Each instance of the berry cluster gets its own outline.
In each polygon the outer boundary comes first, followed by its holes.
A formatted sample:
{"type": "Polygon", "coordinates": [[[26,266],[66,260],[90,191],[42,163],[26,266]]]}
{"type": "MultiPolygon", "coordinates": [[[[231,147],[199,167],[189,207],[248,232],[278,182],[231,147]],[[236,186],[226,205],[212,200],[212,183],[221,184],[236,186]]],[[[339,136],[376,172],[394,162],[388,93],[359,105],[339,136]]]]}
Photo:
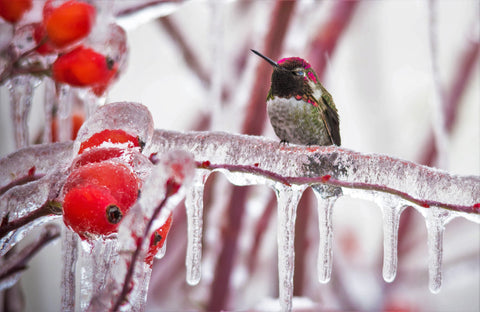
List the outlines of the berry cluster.
{"type": "Polygon", "coordinates": [[[63,209],[63,216],[65,224],[85,239],[91,235],[107,235],[117,232],[119,223],[137,199],[141,182],[130,165],[118,158],[125,151],[129,149],[135,149],[139,152],[140,146],[139,140],[121,130],[105,130],[95,134],[81,144],[79,156],[72,167],[72,172],[68,177],[63,189],[64,196],[63,209]]]}
{"type": "MultiPolygon", "coordinates": [[[[65,224],[78,234],[84,239],[101,236],[105,237],[118,231],[118,227],[122,219],[137,200],[139,195],[142,181],[134,171],[133,165],[125,155],[129,153],[139,153],[143,148],[143,142],[138,138],[120,129],[107,129],[94,134],[80,144],[78,155],[72,166],[72,170],[65,183],[63,189],[64,198],[63,203],[63,217],[65,224]]],[[[151,235],[150,246],[145,261],[148,265],[152,265],[153,258],[164,244],[172,222],[171,213],[166,222],[151,235]]]]}
{"type": "MultiPolygon", "coordinates": [[[[98,96],[102,95],[118,74],[119,68],[118,59],[99,52],[86,44],[86,39],[90,34],[95,23],[97,12],[95,7],[88,2],[77,0],[69,0],[56,6],[57,0],[47,0],[43,6],[42,21],[21,26],[31,29],[31,35],[36,45],[26,53],[22,53],[17,57],[24,58],[35,55],[40,56],[56,56],[56,58],[48,58],[49,62],[48,66],[42,70],[35,68],[22,68],[21,73],[30,72],[36,75],[42,74],[51,76],[55,82],[66,84],[76,87],[89,88],[98,96]]],[[[32,0],[0,0],[0,17],[15,26],[21,21],[24,16],[32,7],[32,0]]],[[[23,62],[16,60],[15,65],[20,67],[23,62]]]]}

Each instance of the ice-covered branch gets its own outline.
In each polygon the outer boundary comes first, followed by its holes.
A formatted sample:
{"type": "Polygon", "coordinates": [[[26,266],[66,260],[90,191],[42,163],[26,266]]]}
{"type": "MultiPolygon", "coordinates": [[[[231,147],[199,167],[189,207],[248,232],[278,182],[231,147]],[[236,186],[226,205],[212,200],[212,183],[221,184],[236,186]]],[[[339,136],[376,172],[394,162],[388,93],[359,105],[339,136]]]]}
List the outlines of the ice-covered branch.
{"type": "Polygon", "coordinates": [[[201,167],[222,171],[236,184],[264,184],[271,185],[276,182],[284,184],[319,184],[324,183],[345,188],[380,192],[392,194],[409,202],[414,206],[423,207],[435,206],[470,214],[478,223],[479,219],[474,217],[480,215],[480,178],[476,176],[456,176],[443,171],[383,155],[363,154],[335,146],[322,147],[283,146],[276,141],[265,138],[216,132],[189,132],[185,133],[156,130],[151,148],[153,152],[161,153],[173,149],[184,149],[192,152],[201,167]],[[241,172],[243,175],[235,175],[234,172],[241,172]]]}
{"type": "Polygon", "coordinates": [[[42,217],[50,215],[61,215],[61,204],[57,202],[52,201],[48,201],[43,205],[39,208],[32,211],[24,216],[18,218],[11,221],[10,222],[8,214],[4,216],[0,225],[0,239],[2,238],[10,232],[18,229],[42,217]]]}
{"type": "Polygon", "coordinates": [[[22,271],[26,269],[28,261],[45,246],[52,241],[60,237],[60,229],[57,225],[49,224],[40,235],[37,240],[8,258],[5,262],[2,263],[2,267],[0,270],[0,289],[6,288],[14,284],[18,279],[22,271]]]}

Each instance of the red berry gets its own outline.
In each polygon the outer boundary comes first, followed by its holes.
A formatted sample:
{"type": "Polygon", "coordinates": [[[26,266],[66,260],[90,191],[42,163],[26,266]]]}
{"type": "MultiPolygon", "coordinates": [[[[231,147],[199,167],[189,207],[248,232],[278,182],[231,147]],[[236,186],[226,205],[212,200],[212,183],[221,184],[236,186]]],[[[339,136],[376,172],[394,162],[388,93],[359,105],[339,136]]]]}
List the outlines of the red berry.
{"type": "Polygon", "coordinates": [[[106,188],[115,199],[118,204],[124,209],[128,210],[137,200],[139,187],[139,182],[135,174],[126,166],[120,163],[108,162],[100,162],[96,163],[91,163],[76,169],[69,176],[64,186],[64,193],[68,194],[70,190],[78,187],[90,185],[106,188]]]}
{"type": "Polygon", "coordinates": [[[50,54],[55,52],[55,47],[53,46],[52,45],[48,39],[44,25],[41,23],[36,23],[34,27],[34,31],[33,36],[35,41],[37,45],[39,45],[36,50],[38,53],[43,55],[50,54]]]}
{"type": "Polygon", "coordinates": [[[43,20],[49,40],[58,48],[62,48],[67,46],[86,37],[90,32],[94,23],[96,11],[95,7],[85,2],[74,0],[70,0],[53,9],[50,1],[45,2],[43,20]]]}
{"type": "Polygon", "coordinates": [[[105,56],[89,48],[80,46],[65,54],[59,56],[52,66],[52,75],[54,80],[58,82],[67,84],[78,87],[87,87],[102,86],[109,83],[117,71],[117,67],[111,58],[105,56]]]}
{"type": "Polygon", "coordinates": [[[153,233],[150,239],[150,246],[148,252],[146,256],[145,261],[147,264],[151,265],[154,257],[164,244],[171,226],[172,220],[172,214],[170,214],[170,215],[165,223],[153,233]]]}
{"type": "Polygon", "coordinates": [[[32,6],[32,0],[0,0],[0,16],[6,21],[10,23],[15,23],[19,21],[22,17],[24,13],[30,10],[32,6]]]}
{"type": "Polygon", "coordinates": [[[107,188],[96,186],[98,185],[86,185],[71,189],[65,196],[63,206],[63,216],[65,224],[78,234],[82,235],[87,234],[107,235],[117,231],[118,225],[126,211],[118,203],[107,188]]]}
{"type": "MultiPolygon", "coordinates": [[[[77,134],[85,119],[84,115],[80,113],[77,112],[72,114],[72,126],[70,139],[75,140],[77,134]]],[[[52,138],[52,142],[58,142],[59,138],[58,129],[58,124],[57,126],[58,121],[56,117],[54,117],[51,124],[52,138]]]]}
{"type": "Polygon", "coordinates": [[[84,151],[74,162],[73,167],[76,168],[83,166],[90,163],[95,163],[100,162],[114,158],[120,157],[125,154],[125,150],[120,148],[97,148],[93,149],[89,149],[88,151],[84,151]]]}
{"type": "Polygon", "coordinates": [[[105,142],[116,144],[125,144],[126,142],[128,148],[142,147],[143,143],[138,138],[131,135],[120,129],[106,129],[93,135],[88,139],[86,141],[82,142],[78,154],[80,154],[85,150],[93,147],[97,147],[101,145],[105,142]]]}

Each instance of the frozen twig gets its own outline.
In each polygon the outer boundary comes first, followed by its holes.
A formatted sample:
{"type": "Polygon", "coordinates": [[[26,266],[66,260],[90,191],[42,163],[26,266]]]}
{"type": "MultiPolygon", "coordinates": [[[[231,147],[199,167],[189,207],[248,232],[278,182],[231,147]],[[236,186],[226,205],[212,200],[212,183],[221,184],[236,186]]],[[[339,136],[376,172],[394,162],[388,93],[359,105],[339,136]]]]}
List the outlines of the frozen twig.
{"type": "Polygon", "coordinates": [[[440,76],[440,73],[438,57],[438,37],[439,39],[437,23],[437,8],[438,4],[437,0],[428,0],[428,24],[429,44],[430,58],[433,86],[433,97],[432,101],[433,111],[433,129],[435,148],[437,151],[437,163],[441,169],[447,167],[447,155],[448,141],[446,125],[445,102],[444,90],[440,76]]]}
{"type": "Polygon", "coordinates": [[[154,222],[157,218],[159,216],[160,212],[165,205],[171,194],[175,192],[172,188],[176,187],[168,183],[167,182],[165,197],[155,209],[145,228],[143,235],[137,239],[137,247],[132,255],[132,257],[123,283],[123,287],[111,311],[118,311],[121,305],[126,301],[129,294],[132,288],[132,281],[134,273],[136,262],[140,260],[139,256],[141,253],[144,242],[149,239],[149,234],[152,228],[154,222]]]}
{"type": "Polygon", "coordinates": [[[306,147],[300,146],[281,146],[278,142],[265,138],[216,132],[189,132],[185,133],[155,130],[152,149],[160,153],[167,150],[183,148],[192,152],[203,169],[223,169],[262,176],[267,179],[264,183],[268,184],[274,181],[284,184],[316,184],[321,183],[353,189],[375,191],[392,194],[419,206],[424,207],[435,206],[475,215],[480,214],[480,176],[458,176],[439,170],[383,155],[363,154],[334,146],[321,147],[317,146],[306,147]]]}
{"type": "MultiPolygon", "coordinates": [[[[477,40],[473,41],[468,40],[463,52],[458,58],[458,65],[452,82],[446,94],[446,102],[444,107],[445,111],[445,127],[448,133],[451,133],[456,122],[461,101],[462,96],[467,87],[471,77],[475,69],[475,65],[480,53],[480,41],[477,40]]],[[[423,154],[419,158],[419,162],[428,166],[433,166],[434,162],[437,157],[438,152],[435,143],[433,131],[431,131],[425,144],[426,148],[422,150],[423,154]]]]}
{"type": "Polygon", "coordinates": [[[137,13],[141,11],[150,9],[161,5],[179,3],[183,2],[183,0],[146,0],[142,1],[135,1],[127,2],[123,5],[118,8],[114,15],[118,18],[123,18],[137,13]]]}
{"type": "Polygon", "coordinates": [[[24,216],[10,221],[8,213],[2,220],[0,226],[0,239],[12,231],[16,230],[38,219],[38,218],[50,215],[62,215],[61,203],[54,201],[48,201],[43,205],[24,216]]]}
{"type": "Polygon", "coordinates": [[[50,224],[45,227],[43,231],[37,239],[37,240],[15,254],[9,257],[2,265],[0,272],[0,285],[2,281],[7,279],[21,271],[26,270],[28,261],[39,251],[49,243],[54,240],[60,237],[60,229],[58,225],[50,224]]]}
{"type": "MultiPolygon", "coordinates": [[[[221,164],[211,164],[205,165],[205,162],[199,165],[201,168],[214,170],[215,169],[226,169],[231,172],[235,172],[250,173],[266,177],[272,180],[277,181],[290,187],[293,184],[307,184],[311,185],[318,184],[324,184],[360,190],[378,191],[379,192],[395,195],[410,202],[418,205],[422,207],[427,208],[434,206],[456,211],[476,214],[480,214],[480,203],[476,203],[471,205],[459,205],[433,200],[417,198],[407,193],[385,185],[352,181],[353,182],[348,182],[333,178],[329,174],[316,177],[297,177],[289,176],[285,177],[270,171],[258,168],[254,166],[248,166],[221,164]]],[[[480,177],[475,182],[480,183],[480,177]]]]}

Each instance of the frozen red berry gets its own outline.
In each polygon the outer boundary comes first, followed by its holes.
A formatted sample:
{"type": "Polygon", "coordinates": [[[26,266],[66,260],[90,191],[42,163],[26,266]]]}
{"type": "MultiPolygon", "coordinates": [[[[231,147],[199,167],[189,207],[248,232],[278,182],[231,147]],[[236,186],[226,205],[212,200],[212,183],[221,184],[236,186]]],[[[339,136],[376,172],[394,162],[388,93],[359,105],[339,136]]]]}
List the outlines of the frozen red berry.
{"type": "Polygon", "coordinates": [[[89,87],[102,86],[109,82],[115,74],[117,70],[117,67],[114,61],[110,58],[101,54],[90,48],[80,46],[65,54],[61,54],[53,64],[52,67],[52,76],[55,81],[78,87],[89,87]]]}
{"type": "Polygon", "coordinates": [[[92,185],[108,189],[110,193],[116,200],[121,207],[127,209],[131,207],[137,200],[139,188],[139,181],[131,169],[125,165],[118,163],[105,161],[101,162],[91,163],[81,167],[76,168],[69,176],[64,186],[64,193],[67,194],[72,189],[83,186],[92,185]]]}
{"type": "Polygon", "coordinates": [[[53,53],[57,50],[56,49],[51,43],[48,39],[46,31],[44,25],[41,23],[35,23],[34,26],[33,39],[34,37],[35,42],[38,46],[35,50],[40,54],[44,55],[53,53]]]}
{"type": "Polygon", "coordinates": [[[125,154],[125,149],[111,147],[113,148],[96,148],[85,151],[74,161],[73,167],[75,168],[83,166],[90,163],[102,162],[103,161],[115,158],[118,158],[125,154]]]}
{"type": "Polygon", "coordinates": [[[85,141],[81,143],[80,149],[78,153],[81,154],[85,150],[89,148],[101,146],[104,142],[108,142],[114,144],[126,144],[128,148],[136,148],[134,147],[142,148],[143,144],[138,137],[133,136],[120,129],[106,129],[93,135],[85,141]]]}
{"type": "Polygon", "coordinates": [[[32,0],[0,0],[0,17],[6,21],[10,23],[15,23],[19,21],[23,16],[26,12],[30,10],[32,6],[32,0]]]}
{"type": "Polygon", "coordinates": [[[48,36],[48,40],[55,46],[59,48],[63,48],[84,38],[89,34],[95,21],[96,8],[87,2],[74,0],[70,0],[57,7],[52,7],[51,1],[47,1],[45,4],[43,14],[43,22],[48,36]]]}
{"type": "Polygon", "coordinates": [[[119,224],[127,210],[121,207],[115,198],[107,188],[94,185],[85,185],[78,187],[72,188],[65,196],[63,204],[63,215],[64,223],[77,233],[83,237],[87,234],[106,235],[116,232],[119,224]]]}
{"type": "MultiPolygon", "coordinates": [[[[81,113],[75,112],[77,113],[73,113],[71,117],[72,125],[70,139],[74,140],[76,138],[78,131],[82,125],[85,119],[84,115],[81,113]]],[[[58,142],[59,140],[58,125],[58,118],[54,117],[51,124],[52,138],[52,142],[58,142]]]]}
{"type": "Polygon", "coordinates": [[[150,265],[153,263],[153,259],[157,252],[162,248],[164,244],[171,226],[172,220],[172,214],[170,214],[170,215],[166,222],[159,228],[153,233],[150,239],[150,246],[147,255],[145,259],[145,262],[150,265]]]}

